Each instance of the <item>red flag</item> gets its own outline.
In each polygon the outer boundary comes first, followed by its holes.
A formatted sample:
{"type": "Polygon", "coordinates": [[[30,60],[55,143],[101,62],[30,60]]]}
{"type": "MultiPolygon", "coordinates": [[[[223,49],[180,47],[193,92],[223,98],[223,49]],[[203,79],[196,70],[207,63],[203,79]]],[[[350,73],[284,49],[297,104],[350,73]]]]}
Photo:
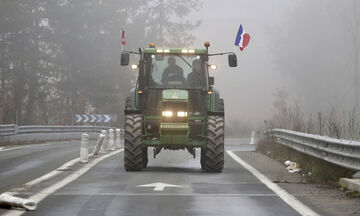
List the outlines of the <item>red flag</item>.
{"type": "Polygon", "coordinates": [[[250,39],[250,35],[247,33],[246,32],[243,36],[242,42],[242,46],[240,46],[240,50],[242,51],[249,43],[250,39]]]}
{"type": "Polygon", "coordinates": [[[125,32],[122,28],[122,44],[125,45],[126,44],[125,37],[125,32]]]}

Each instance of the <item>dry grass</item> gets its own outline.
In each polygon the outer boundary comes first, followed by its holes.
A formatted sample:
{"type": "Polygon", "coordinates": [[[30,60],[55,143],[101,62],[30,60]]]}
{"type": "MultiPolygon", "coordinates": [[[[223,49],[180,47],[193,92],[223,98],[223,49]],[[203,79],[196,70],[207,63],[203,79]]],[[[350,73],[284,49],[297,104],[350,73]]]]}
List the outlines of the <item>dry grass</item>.
{"type": "Polygon", "coordinates": [[[289,160],[293,161],[298,163],[301,169],[301,173],[306,177],[308,182],[324,184],[336,186],[339,178],[346,177],[350,177],[356,172],[328,162],[313,157],[302,153],[277,143],[269,139],[261,139],[258,144],[258,150],[272,158],[276,159],[283,163],[284,161],[289,160]]]}

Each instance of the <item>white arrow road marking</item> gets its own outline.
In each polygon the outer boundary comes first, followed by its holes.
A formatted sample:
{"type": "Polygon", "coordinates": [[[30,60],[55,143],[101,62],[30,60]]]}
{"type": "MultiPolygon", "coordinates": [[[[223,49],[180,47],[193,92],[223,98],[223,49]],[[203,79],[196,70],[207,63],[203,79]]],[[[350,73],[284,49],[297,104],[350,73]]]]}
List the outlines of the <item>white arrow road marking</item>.
{"type": "Polygon", "coordinates": [[[167,184],[167,183],[158,182],[156,183],[147,184],[141,185],[136,186],[139,187],[154,187],[153,191],[162,191],[166,188],[164,187],[175,187],[179,188],[180,187],[184,187],[180,185],[167,184]]]}

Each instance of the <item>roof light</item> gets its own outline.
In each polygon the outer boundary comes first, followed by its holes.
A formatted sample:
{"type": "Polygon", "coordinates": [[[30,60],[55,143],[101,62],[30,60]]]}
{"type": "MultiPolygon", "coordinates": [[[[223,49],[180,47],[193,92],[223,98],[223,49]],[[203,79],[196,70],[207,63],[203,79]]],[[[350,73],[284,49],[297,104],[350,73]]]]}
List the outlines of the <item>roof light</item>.
{"type": "Polygon", "coordinates": [[[149,46],[151,48],[155,48],[155,44],[154,43],[150,43],[149,46]]]}
{"type": "Polygon", "coordinates": [[[169,53],[171,51],[168,49],[164,49],[164,53],[169,53]]]}
{"type": "Polygon", "coordinates": [[[161,49],[157,49],[157,53],[162,53],[164,51],[161,49]]]}
{"type": "Polygon", "coordinates": [[[143,92],[140,88],[137,92],[138,94],[142,94],[143,92]]]}
{"type": "Polygon", "coordinates": [[[208,92],[209,95],[213,94],[213,92],[214,91],[210,90],[208,92]]]}
{"type": "Polygon", "coordinates": [[[195,53],[195,50],[191,49],[193,50],[188,50],[189,53],[195,53]]]}
{"type": "Polygon", "coordinates": [[[188,50],[187,49],[183,49],[182,52],[183,53],[188,53],[188,50]]]}

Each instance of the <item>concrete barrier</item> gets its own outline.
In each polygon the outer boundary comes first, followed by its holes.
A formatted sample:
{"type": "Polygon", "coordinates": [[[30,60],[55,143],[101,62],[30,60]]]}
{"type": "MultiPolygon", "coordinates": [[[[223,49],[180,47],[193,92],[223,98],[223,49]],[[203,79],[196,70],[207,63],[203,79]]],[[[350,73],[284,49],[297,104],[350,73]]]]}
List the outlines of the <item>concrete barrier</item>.
{"type": "Polygon", "coordinates": [[[89,162],[88,161],[88,149],[89,135],[85,133],[84,132],[81,136],[81,140],[80,153],[80,162],[85,163],[89,162]]]}
{"type": "Polygon", "coordinates": [[[92,153],[92,157],[97,157],[99,153],[101,147],[103,143],[105,136],[104,134],[100,134],[98,140],[92,153]]]}
{"type": "Polygon", "coordinates": [[[117,128],[116,131],[115,136],[116,134],[115,147],[116,149],[120,149],[121,147],[121,132],[119,128],[117,128]]]}
{"type": "Polygon", "coordinates": [[[115,140],[114,131],[113,129],[109,129],[109,144],[108,148],[110,151],[114,151],[115,149],[115,140]]]}
{"type": "Polygon", "coordinates": [[[107,141],[108,143],[107,135],[108,137],[106,130],[101,130],[101,134],[102,134],[104,135],[104,139],[102,144],[101,146],[100,153],[105,153],[107,152],[106,148],[107,150],[107,141]]]}

